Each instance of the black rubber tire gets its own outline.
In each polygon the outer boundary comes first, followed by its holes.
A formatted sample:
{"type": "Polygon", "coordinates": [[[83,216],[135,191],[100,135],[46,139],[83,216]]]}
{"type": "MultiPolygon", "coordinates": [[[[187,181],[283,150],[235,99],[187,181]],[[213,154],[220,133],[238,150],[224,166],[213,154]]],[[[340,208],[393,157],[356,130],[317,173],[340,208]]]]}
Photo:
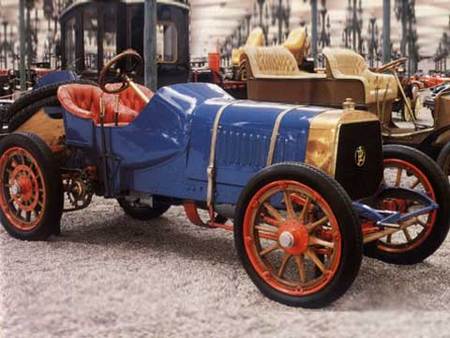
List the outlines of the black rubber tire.
{"type": "Polygon", "coordinates": [[[152,207],[145,205],[136,206],[131,203],[123,198],[117,198],[119,204],[126,214],[131,217],[135,219],[144,221],[153,219],[159,217],[169,210],[172,205],[160,203],[155,200],[152,207]]]}
{"type": "Polygon", "coordinates": [[[437,160],[437,162],[440,167],[446,176],[450,175],[450,142],[448,142],[440,151],[437,160]]]}
{"type": "Polygon", "coordinates": [[[23,240],[32,241],[37,241],[46,240],[51,234],[60,234],[60,223],[63,210],[64,199],[61,174],[57,163],[49,147],[35,134],[18,132],[4,137],[0,142],[0,154],[2,154],[8,149],[17,146],[23,148],[32,154],[35,159],[42,172],[43,178],[47,193],[47,197],[45,201],[46,207],[41,221],[35,228],[29,231],[22,231],[9,222],[0,207],[0,219],[2,224],[5,229],[12,237],[23,240]]]}
{"type": "Polygon", "coordinates": [[[74,80],[55,83],[27,92],[11,104],[1,117],[2,123],[10,126],[8,131],[12,132],[28,119],[36,112],[31,107],[37,107],[39,109],[45,106],[53,106],[58,104],[56,95],[59,87],[68,84],[80,84],[99,85],[93,81],[80,79],[78,80],[74,80]]]}
{"type": "Polygon", "coordinates": [[[435,252],[441,245],[447,236],[450,226],[450,209],[448,208],[450,201],[450,187],[447,178],[437,164],[429,157],[416,149],[400,145],[387,145],[383,147],[384,158],[399,159],[409,162],[418,168],[426,175],[432,186],[436,197],[436,202],[439,206],[435,223],[432,231],[420,246],[405,252],[397,253],[388,252],[379,249],[376,242],[365,245],[365,254],[370,257],[375,258],[387,263],[402,265],[410,265],[420,263],[435,252]]]}
{"type": "Polygon", "coordinates": [[[238,255],[247,273],[261,292],[269,298],[286,305],[298,307],[317,308],[328,305],[343,295],[350,287],[358,274],[361,263],[363,250],[361,229],[358,218],[355,213],[349,196],[338,182],[321,171],[309,165],[296,163],[280,163],[263,169],[251,179],[242,192],[237,205],[235,214],[234,237],[238,255]],[[342,248],[340,265],[333,280],[317,293],[302,297],[292,296],[281,292],[268,285],[257,273],[251,263],[246,253],[243,236],[243,221],[247,206],[253,195],[264,186],[271,182],[280,179],[294,180],[309,186],[319,193],[328,202],[338,221],[342,239],[342,248]]]}

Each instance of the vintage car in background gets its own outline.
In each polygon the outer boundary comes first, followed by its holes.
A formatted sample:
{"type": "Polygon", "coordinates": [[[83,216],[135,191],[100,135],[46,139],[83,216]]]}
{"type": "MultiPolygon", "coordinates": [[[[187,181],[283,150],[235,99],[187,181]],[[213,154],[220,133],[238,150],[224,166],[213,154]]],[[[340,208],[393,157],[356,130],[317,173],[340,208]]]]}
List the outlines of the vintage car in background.
{"type": "Polygon", "coordinates": [[[233,230],[238,255],[248,275],[263,294],[274,300],[291,306],[314,307],[325,306],[343,295],[357,276],[363,253],[389,263],[410,264],[421,262],[437,250],[447,235],[450,223],[450,187],[438,165],[419,151],[403,146],[382,146],[379,119],[370,112],[356,110],[353,101],[347,100],[340,108],[236,100],[216,85],[203,83],[180,84],[163,87],[155,93],[131,80],[133,69],[119,66],[128,63],[138,65],[140,58],[135,51],[126,51],[111,60],[100,73],[99,85],[74,82],[73,73],[54,73],[41,80],[34,93],[14,101],[15,108],[23,106],[3,128],[0,144],[0,220],[9,235],[24,240],[44,240],[53,234],[60,234],[61,213],[88,207],[94,194],[117,200],[126,214],[144,221],[160,216],[173,205],[183,205],[187,216],[195,225],[233,230]],[[47,105],[31,103],[30,96],[41,102],[50,91],[57,87],[56,103],[49,101],[47,105]],[[16,117],[34,105],[38,109],[19,124],[16,117]],[[210,220],[203,221],[197,209],[206,209],[210,220]],[[108,74],[116,74],[116,83],[108,85],[108,74]]]}
{"type": "MultiPolygon", "coordinates": [[[[350,50],[337,48],[325,48],[323,52],[326,62],[326,70],[322,72],[311,73],[299,70],[296,58],[284,47],[245,47],[242,56],[242,62],[247,66],[247,90],[248,98],[257,101],[266,101],[299,104],[312,104],[322,106],[337,107],[349,96],[355,101],[357,108],[374,113],[380,118],[384,144],[399,144],[411,146],[420,150],[439,162],[443,167],[443,163],[450,163],[450,146],[446,146],[450,143],[450,94],[444,91],[435,97],[436,105],[431,123],[426,124],[417,120],[410,110],[409,124],[394,121],[392,108],[400,93],[407,99],[399,79],[394,70],[404,63],[404,59],[395,60],[381,67],[376,72],[369,70],[362,56],[350,50]],[[388,71],[392,71],[392,74],[384,74],[388,71]]],[[[450,174],[450,168],[444,166],[445,172],[450,174]]]]}
{"type": "Polygon", "coordinates": [[[426,108],[430,109],[431,113],[434,114],[435,104],[436,98],[440,93],[448,91],[450,88],[450,83],[444,83],[435,87],[430,90],[430,94],[426,96],[423,102],[423,106],[426,108]]]}
{"type": "MultiPolygon", "coordinates": [[[[86,79],[97,80],[99,72],[106,63],[118,53],[131,48],[143,55],[144,27],[144,0],[127,1],[123,0],[95,0],[84,1],[77,0],[61,14],[60,20],[61,26],[61,47],[62,69],[74,71],[86,79]]],[[[189,30],[189,18],[190,6],[188,1],[184,0],[162,1],[157,2],[158,77],[158,87],[175,83],[183,83],[188,81],[190,69],[189,30]]],[[[143,66],[137,70],[137,81],[143,84],[143,66]]]]}
{"type": "MultiPolygon", "coordinates": [[[[243,46],[232,50],[231,65],[223,67],[220,66],[220,57],[219,53],[210,53],[208,56],[208,64],[200,67],[193,66],[192,71],[191,82],[200,82],[213,83],[218,85],[235,98],[243,99],[247,98],[246,65],[241,59],[245,48],[250,47],[260,47],[265,45],[264,32],[258,27],[250,32],[246,42],[243,46]]],[[[290,32],[286,40],[280,45],[290,51],[297,61],[298,66],[312,72],[314,68],[313,62],[306,58],[309,49],[310,43],[305,27],[298,27],[290,32]]]]}

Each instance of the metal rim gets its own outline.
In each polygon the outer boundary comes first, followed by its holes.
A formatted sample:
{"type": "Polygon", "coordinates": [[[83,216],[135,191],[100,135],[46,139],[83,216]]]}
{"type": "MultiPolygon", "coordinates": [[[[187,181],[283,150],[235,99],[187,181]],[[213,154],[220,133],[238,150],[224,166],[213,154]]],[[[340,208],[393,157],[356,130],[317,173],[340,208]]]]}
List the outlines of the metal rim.
{"type": "MultiPolygon", "coordinates": [[[[377,246],[380,250],[393,253],[399,253],[406,252],[418,247],[428,238],[432,231],[437,215],[437,210],[434,210],[429,213],[418,218],[416,223],[414,223],[400,231],[394,234],[386,236],[378,241],[377,246]],[[414,233],[410,233],[415,229],[414,233]]],[[[408,188],[421,191],[425,193],[432,199],[436,201],[435,193],[429,180],[425,174],[416,166],[406,161],[398,159],[384,159],[385,174],[387,169],[396,169],[395,179],[393,186],[402,186],[402,178],[407,178],[408,182],[403,185],[408,188]]],[[[384,208],[390,210],[405,212],[412,206],[408,205],[407,201],[399,199],[390,199],[381,201],[384,208]]]]}
{"type": "Polygon", "coordinates": [[[0,158],[0,206],[7,220],[16,228],[20,231],[31,231],[35,229],[41,221],[45,212],[46,205],[45,204],[47,194],[44,180],[42,172],[36,160],[32,154],[23,148],[19,147],[14,147],[7,150],[0,158]]]}
{"type": "Polygon", "coordinates": [[[278,180],[264,186],[250,199],[245,213],[243,225],[243,232],[244,246],[248,257],[255,271],[268,285],[280,292],[294,296],[305,296],[318,292],[332,281],[340,265],[342,245],[341,235],[337,220],[331,208],[321,195],[310,187],[295,181],[287,180],[278,180]]]}

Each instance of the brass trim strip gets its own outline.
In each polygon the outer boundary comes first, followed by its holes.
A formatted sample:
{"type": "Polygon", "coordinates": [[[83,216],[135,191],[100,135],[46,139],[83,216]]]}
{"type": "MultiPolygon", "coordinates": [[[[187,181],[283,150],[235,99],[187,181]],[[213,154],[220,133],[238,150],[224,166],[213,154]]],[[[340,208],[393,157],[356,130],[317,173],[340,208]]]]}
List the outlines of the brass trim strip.
{"type": "Polygon", "coordinates": [[[216,146],[219,126],[221,117],[224,113],[225,109],[234,104],[241,101],[232,101],[222,106],[217,112],[213,123],[211,141],[209,163],[207,169],[208,184],[207,187],[207,205],[209,208],[213,206],[214,196],[214,191],[215,169],[215,162],[216,146]]]}
{"type": "Polygon", "coordinates": [[[292,107],[283,111],[277,116],[273,129],[271,137],[269,150],[267,159],[266,166],[270,166],[273,162],[273,160],[276,144],[279,134],[279,130],[283,119],[288,112],[292,111],[305,106],[306,105],[298,105],[300,106],[292,107]]]}

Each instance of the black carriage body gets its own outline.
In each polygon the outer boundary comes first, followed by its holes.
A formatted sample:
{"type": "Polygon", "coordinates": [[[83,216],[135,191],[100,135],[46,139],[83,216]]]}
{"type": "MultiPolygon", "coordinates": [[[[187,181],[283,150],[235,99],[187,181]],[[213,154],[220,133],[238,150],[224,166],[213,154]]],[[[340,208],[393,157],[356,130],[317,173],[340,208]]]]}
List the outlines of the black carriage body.
{"type": "MultiPolygon", "coordinates": [[[[112,57],[129,48],[136,50],[139,54],[144,55],[144,0],[99,0],[97,1],[78,1],[61,14],[61,56],[63,69],[73,70],[87,78],[96,79],[101,69],[112,57]]],[[[170,84],[187,82],[190,70],[189,41],[189,4],[182,0],[160,0],[157,4],[157,17],[158,23],[157,30],[158,88],[170,84]]],[[[137,78],[138,82],[143,82],[144,77],[142,65],[138,71],[137,78]]]]}

